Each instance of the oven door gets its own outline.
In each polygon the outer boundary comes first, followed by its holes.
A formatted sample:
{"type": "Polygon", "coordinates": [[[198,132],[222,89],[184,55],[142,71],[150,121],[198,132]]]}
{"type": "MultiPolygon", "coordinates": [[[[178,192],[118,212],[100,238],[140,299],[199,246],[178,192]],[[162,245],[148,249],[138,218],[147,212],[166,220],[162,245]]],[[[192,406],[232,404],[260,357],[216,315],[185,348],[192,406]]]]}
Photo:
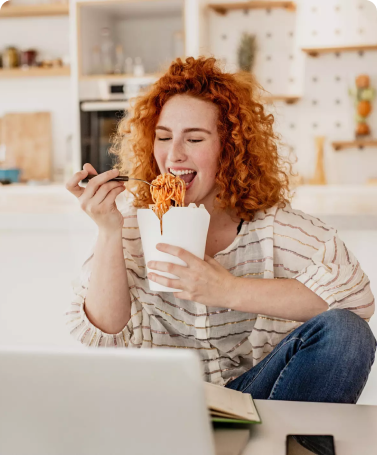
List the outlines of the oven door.
{"type": "Polygon", "coordinates": [[[115,157],[109,154],[109,150],[111,146],[111,138],[116,132],[117,126],[120,120],[128,114],[129,103],[126,101],[83,101],[80,105],[81,141],[81,161],[82,166],[86,163],[91,163],[98,173],[102,173],[108,170],[112,169],[115,157]]]}

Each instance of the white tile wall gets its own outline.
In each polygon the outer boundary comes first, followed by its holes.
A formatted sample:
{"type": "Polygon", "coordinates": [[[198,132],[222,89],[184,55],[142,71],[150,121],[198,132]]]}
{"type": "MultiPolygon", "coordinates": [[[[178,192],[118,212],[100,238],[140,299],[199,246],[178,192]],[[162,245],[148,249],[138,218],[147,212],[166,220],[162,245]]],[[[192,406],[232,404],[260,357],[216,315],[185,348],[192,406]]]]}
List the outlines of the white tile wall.
{"type": "MultiPolygon", "coordinates": [[[[327,139],[325,146],[325,163],[328,182],[336,184],[348,183],[363,184],[368,178],[377,177],[377,148],[335,152],[329,144],[335,140],[352,140],[354,136],[354,106],[347,92],[357,75],[364,73],[371,75],[372,83],[377,89],[377,51],[357,52],[322,55],[317,58],[308,57],[301,51],[301,47],[327,47],[377,43],[377,8],[367,0],[298,0],[296,14],[280,9],[240,11],[234,11],[222,16],[212,11],[208,13],[209,47],[201,49],[226,61],[228,70],[237,70],[237,47],[243,31],[257,35],[258,53],[254,71],[259,81],[266,90],[275,95],[302,95],[302,99],[297,105],[286,105],[278,102],[272,110],[276,118],[276,129],[298,158],[296,169],[307,179],[313,177],[315,162],[315,137],[323,134],[327,139]]],[[[374,137],[377,137],[377,110],[374,102],[375,109],[369,119],[374,137]]]]}

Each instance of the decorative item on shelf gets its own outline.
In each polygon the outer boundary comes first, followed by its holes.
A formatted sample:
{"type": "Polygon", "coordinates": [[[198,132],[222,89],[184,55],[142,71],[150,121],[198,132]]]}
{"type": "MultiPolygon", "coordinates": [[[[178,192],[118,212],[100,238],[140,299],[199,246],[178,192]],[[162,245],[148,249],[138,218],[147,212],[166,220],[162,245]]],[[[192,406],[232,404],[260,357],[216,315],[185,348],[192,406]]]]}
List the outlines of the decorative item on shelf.
{"type": "Polygon", "coordinates": [[[316,142],[316,167],[313,178],[309,182],[310,184],[315,185],[326,185],[327,183],[325,175],[324,166],[324,143],[325,137],[320,136],[315,138],[316,142]]]}
{"type": "Polygon", "coordinates": [[[133,61],[131,57],[127,57],[125,60],[125,69],[124,67],[125,74],[129,75],[133,74],[133,61]]]}
{"type": "Polygon", "coordinates": [[[136,57],[135,59],[135,63],[133,69],[133,73],[135,77],[140,77],[144,76],[145,73],[144,68],[141,57],[136,57]]]}
{"type": "Polygon", "coordinates": [[[371,103],[375,97],[375,91],[370,85],[370,78],[367,74],[363,74],[356,77],[355,83],[356,87],[350,90],[350,95],[354,98],[355,102],[355,106],[357,110],[355,119],[357,127],[356,128],[355,135],[356,139],[365,137],[370,135],[371,131],[368,123],[367,124],[367,119],[370,114],[372,110],[372,105],[371,103]]]}
{"type": "Polygon", "coordinates": [[[255,35],[244,32],[241,37],[240,43],[238,49],[238,64],[241,71],[251,72],[255,60],[256,48],[256,39],[255,35]]]}
{"type": "Polygon", "coordinates": [[[37,52],[36,50],[30,49],[29,50],[23,51],[20,52],[20,59],[21,67],[23,68],[27,68],[36,66],[37,52]]]}
{"type": "Polygon", "coordinates": [[[123,46],[118,44],[115,49],[115,58],[114,73],[117,74],[121,74],[123,69],[123,67],[122,69],[124,57],[123,52],[123,46]]]}
{"type": "Polygon", "coordinates": [[[2,64],[4,69],[10,69],[19,67],[19,53],[18,49],[13,46],[8,46],[5,50],[2,55],[2,64]]]}
{"type": "Polygon", "coordinates": [[[52,59],[48,57],[49,58],[45,58],[39,62],[38,66],[42,68],[61,68],[63,65],[62,59],[60,58],[52,59]]]}
{"type": "Polygon", "coordinates": [[[110,29],[106,27],[101,29],[101,55],[102,67],[104,74],[114,74],[113,56],[113,52],[114,44],[111,38],[110,33],[110,29]]]}
{"type": "Polygon", "coordinates": [[[97,45],[92,48],[91,63],[91,74],[95,75],[103,73],[102,72],[101,53],[100,47],[97,45]]]}

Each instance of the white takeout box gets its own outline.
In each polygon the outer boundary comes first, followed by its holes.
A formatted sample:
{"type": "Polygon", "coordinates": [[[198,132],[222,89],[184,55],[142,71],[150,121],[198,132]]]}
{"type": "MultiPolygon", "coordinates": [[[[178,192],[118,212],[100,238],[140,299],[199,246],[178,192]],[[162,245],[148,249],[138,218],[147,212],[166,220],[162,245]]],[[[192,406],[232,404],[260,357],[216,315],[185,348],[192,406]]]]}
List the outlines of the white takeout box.
{"type": "MultiPolygon", "coordinates": [[[[194,204],[191,204],[187,207],[173,207],[166,213],[162,216],[163,232],[161,236],[160,221],[154,212],[150,209],[138,209],[137,216],[146,263],[152,260],[157,261],[168,262],[180,265],[186,266],[187,264],[175,256],[162,252],[156,249],[157,243],[164,243],[183,248],[198,257],[204,260],[206,242],[210,219],[210,215],[202,204],[199,208],[194,204]]],[[[163,286],[148,279],[150,290],[154,291],[173,292],[178,292],[182,289],[176,289],[163,286]]],[[[178,278],[168,272],[154,271],[156,273],[163,276],[171,278],[178,278]]],[[[152,270],[147,267],[147,273],[152,270]]]]}

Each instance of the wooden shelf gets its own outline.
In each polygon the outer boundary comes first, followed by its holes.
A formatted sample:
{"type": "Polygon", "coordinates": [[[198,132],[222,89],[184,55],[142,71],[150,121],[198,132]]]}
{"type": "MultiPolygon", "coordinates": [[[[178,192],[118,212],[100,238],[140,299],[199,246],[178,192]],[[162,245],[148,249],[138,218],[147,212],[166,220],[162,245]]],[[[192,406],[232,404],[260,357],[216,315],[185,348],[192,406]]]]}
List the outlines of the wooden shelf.
{"type": "Polygon", "coordinates": [[[348,46],[334,47],[312,48],[302,48],[302,51],[306,53],[312,57],[317,57],[321,54],[330,53],[336,53],[347,52],[358,51],[360,52],[372,50],[377,50],[377,44],[372,45],[364,45],[348,46]]]}
{"type": "Polygon", "coordinates": [[[280,95],[270,95],[272,96],[267,96],[263,97],[263,99],[266,103],[271,104],[277,101],[282,101],[286,103],[287,104],[294,104],[298,102],[301,98],[300,96],[280,95]]]}
{"type": "Polygon", "coordinates": [[[84,75],[80,77],[80,80],[95,80],[104,79],[108,80],[127,79],[133,80],[140,79],[148,79],[153,78],[157,79],[162,76],[162,74],[154,73],[150,73],[148,74],[144,74],[144,76],[135,76],[131,74],[107,74],[84,75]]]}
{"type": "Polygon", "coordinates": [[[70,75],[70,66],[62,66],[64,67],[49,68],[45,68],[33,67],[25,69],[21,68],[7,69],[0,69],[0,78],[14,78],[37,77],[45,77],[66,76],[70,75]]]}
{"type": "Polygon", "coordinates": [[[362,149],[366,147],[377,147],[377,139],[358,139],[360,140],[348,141],[343,141],[333,142],[332,145],[336,152],[344,149],[354,148],[357,148],[362,149]]]}
{"type": "Polygon", "coordinates": [[[285,8],[289,11],[296,11],[296,5],[294,1],[271,1],[267,0],[261,1],[254,0],[254,1],[241,2],[223,3],[212,3],[207,6],[213,10],[222,15],[226,15],[228,11],[233,10],[263,9],[285,8]]]}
{"type": "Polygon", "coordinates": [[[66,4],[57,3],[47,4],[16,5],[7,5],[8,1],[0,10],[0,19],[6,18],[19,17],[51,16],[69,15],[69,7],[68,3],[66,4]]]}

